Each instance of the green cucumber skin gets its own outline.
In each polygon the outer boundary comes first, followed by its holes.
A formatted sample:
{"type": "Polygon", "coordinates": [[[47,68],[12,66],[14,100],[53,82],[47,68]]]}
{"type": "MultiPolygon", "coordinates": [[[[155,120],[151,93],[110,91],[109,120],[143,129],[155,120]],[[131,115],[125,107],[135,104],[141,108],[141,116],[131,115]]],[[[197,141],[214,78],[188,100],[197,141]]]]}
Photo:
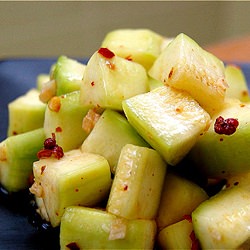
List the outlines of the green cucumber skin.
{"type": "Polygon", "coordinates": [[[76,243],[79,249],[149,249],[153,249],[156,232],[156,225],[154,220],[130,220],[122,219],[104,211],[91,208],[73,206],[67,208],[62,218],[60,234],[60,242],[61,250],[66,250],[68,249],[67,245],[73,242],[76,243]],[[125,238],[109,240],[111,226],[120,220],[126,228],[125,238]]]}
{"type": "Polygon", "coordinates": [[[87,132],[82,129],[82,121],[84,117],[87,113],[89,109],[81,105],[80,104],[79,99],[80,91],[75,91],[70,93],[69,93],[59,97],[60,99],[60,110],[57,112],[51,111],[48,106],[45,111],[44,130],[47,137],[51,137],[51,133],[55,133],[57,144],[62,147],[65,152],[80,147],[82,143],[87,136],[87,132]],[[59,132],[56,128],[60,128],[59,132]]]}
{"type": "Polygon", "coordinates": [[[72,92],[80,90],[80,88],[85,69],[85,65],[81,63],[76,60],[69,58],[65,56],[60,56],[58,59],[53,72],[53,77],[55,80],[57,85],[57,89],[56,94],[58,96],[72,92]]]}
{"type": "Polygon", "coordinates": [[[250,105],[246,103],[234,102],[224,109],[212,118],[211,126],[197,142],[191,150],[188,156],[198,169],[202,173],[209,178],[222,178],[220,179],[250,171],[250,164],[249,166],[250,158],[249,150],[250,142],[250,105]],[[219,116],[221,116],[225,119],[230,118],[238,119],[239,125],[236,130],[236,132],[230,135],[217,134],[214,130],[215,119],[219,116]]]}
{"type": "Polygon", "coordinates": [[[37,154],[39,150],[43,148],[43,143],[45,139],[45,134],[43,128],[34,130],[19,135],[8,137],[4,142],[6,146],[7,154],[7,162],[0,162],[0,176],[1,184],[10,192],[16,192],[28,188],[30,175],[32,174],[33,163],[37,158],[37,154]]]}

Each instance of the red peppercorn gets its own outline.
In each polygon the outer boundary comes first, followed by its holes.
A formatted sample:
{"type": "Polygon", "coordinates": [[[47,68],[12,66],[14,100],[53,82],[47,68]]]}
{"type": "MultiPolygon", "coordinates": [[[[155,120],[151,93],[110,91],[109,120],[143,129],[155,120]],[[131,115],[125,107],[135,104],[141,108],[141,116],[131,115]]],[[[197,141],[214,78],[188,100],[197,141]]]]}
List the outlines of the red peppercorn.
{"type": "Polygon", "coordinates": [[[47,149],[53,149],[56,145],[56,140],[53,138],[47,138],[44,142],[44,148],[47,149]]]}
{"type": "Polygon", "coordinates": [[[64,153],[62,147],[61,147],[57,145],[53,148],[52,152],[55,158],[59,159],[63,157],[64,153]]]}
{"type": "Polygon", "coordinates": [[[56,134],[52,133],[52,138],[49,138],[45,139],[44,144],[44,148],[40,150],[37,154],[38,159],[45,158],[47,158],[53,156],[58,159],[62,158],[64,155],[64,153],[62,147],[58,146],[56,142],[55,135],[56,134]]]}
{"type": "Polygon", "coordinates": [[[216,120],[214,126],[214,131],[219,134],[231,135],[232,134],[235,132],[239,124],[238,120],[234,118],[229,118],[225,119],[221,116],[219,116],[216,120]]]}

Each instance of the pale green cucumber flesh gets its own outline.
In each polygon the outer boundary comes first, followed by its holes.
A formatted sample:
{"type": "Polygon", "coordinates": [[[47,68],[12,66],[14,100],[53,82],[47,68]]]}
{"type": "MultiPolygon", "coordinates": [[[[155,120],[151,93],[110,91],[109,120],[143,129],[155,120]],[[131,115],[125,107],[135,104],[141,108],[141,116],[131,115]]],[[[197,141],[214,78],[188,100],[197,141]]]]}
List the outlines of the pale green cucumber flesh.
{"type": "Polygon", "coordinates": [[[129,123],[123,115],[114,110],[106,109],[101,116],[95,125],[92,131],[84,141],[81,148],[85,152],[95,153],[104,156],[108,161],[110,165],[112,172],[115,172],[115,168],[117,164],[120,154],[122,147],[129,143],[134,145],[143,146],[147,147],[148,145],[129,123]]]}

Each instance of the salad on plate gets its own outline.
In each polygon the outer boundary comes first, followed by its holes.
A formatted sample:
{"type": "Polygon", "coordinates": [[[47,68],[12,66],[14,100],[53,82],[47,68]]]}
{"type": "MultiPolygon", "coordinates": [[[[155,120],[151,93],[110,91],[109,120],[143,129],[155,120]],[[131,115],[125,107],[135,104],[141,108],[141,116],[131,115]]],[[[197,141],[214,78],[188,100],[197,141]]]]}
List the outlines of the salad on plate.
{"type": "Polygon", "coordinates": [[[241,68],[232,64],[225,64],[218,58],[204,49],[188,35],[181,33],[174,37],[169,38],[148,29],[118,29],[110,32],[105,36],[99,47],[85,63],[79,60],[62,55],[51,66],[49,72],[37,75],[37,85],[13,100],[8,105],[8,125],[7,136],[0,144],[0,183],[5,192],[17,194],[27,189],[34,203],[37,216],[53,228],[59,229],[60,250],[100,249],[248,249],[250,236],[250,157],[248,150],[250,143],[250,101],[247,81],[241,68]]]}

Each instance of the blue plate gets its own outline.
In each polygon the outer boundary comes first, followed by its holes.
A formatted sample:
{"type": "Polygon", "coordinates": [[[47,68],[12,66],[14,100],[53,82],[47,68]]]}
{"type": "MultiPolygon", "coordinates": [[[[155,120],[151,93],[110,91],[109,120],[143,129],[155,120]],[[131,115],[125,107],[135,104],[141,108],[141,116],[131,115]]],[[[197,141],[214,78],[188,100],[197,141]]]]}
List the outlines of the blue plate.
{"type": "MultiPolygon", "coordinates": [[[[36,86],[36,78],[39,73],[49,73],[51,65],[56,62],[56,59],[50,58],[52,59],[24,59],[4,60],[0,61],[0,121],[1,119],[0,128],[0,141],[6,138],[8,122],[8,111],[7,107],[8,103],[24,93],[31,88],[36,86]]],[[[59,250],[59,239],[57,234],[53,235],[45,232],[40,232],[29,224],[26,213],[22,213],[17,209],[10,209],[8,205],[0,198],[0,249],[9,250],[17,249],[20,250],[26,250],[30,249],[35,250],[59,250]]],[[[247,81],[250,87],[250,64],[236,63],[238,65],[242,68],[245,74],[247,81]]],[[[87,62],[84,59],[79,61],[87,62]]]]}

